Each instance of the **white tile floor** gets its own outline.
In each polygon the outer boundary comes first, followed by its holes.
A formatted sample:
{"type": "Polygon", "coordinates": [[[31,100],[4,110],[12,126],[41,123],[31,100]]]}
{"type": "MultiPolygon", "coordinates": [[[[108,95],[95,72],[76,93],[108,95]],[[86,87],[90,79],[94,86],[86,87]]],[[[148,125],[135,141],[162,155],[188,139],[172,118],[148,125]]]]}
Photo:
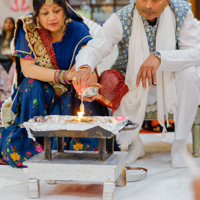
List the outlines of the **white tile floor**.
{"type": "MultiPolygon", "coordinates": [[[[142,134],[141,137],[145,145],[146,154],[144,158],[137,161],[133,166],[143,167],[148,169],[148,175],[146,179],[141,181],[129,183],[124,187],[117,187],[114,193],[114,200],[180,200],[193,200],[192,180],[190,172],[188,169],[171,169],[170,164],[171,159],[170,152],[171,144],[173,140],[173,133],[168,133],[165,139],[161,141],[160,134],[142,134]]],[[[41,200],[79,200],[97,200],[102,198],[102,194],[103,188],[100,182],[93,184],[91,183],[84,184],[72,183],[49,185],[45,184],[45,182],[41,181],[41,200]]],[[[9,180],[13,180],[23,182],[19,185],[0,189],[0,200],[23,200],[28,199],[26,193],[26,175],[22,169],[14,169],[8,166],[4,166],[0,165],[0,176],[7,176],[9,180]]],[[[188,148],[191,152],[191,135],[188,141],[188,148]]],[[[195,158],[195,160],[200,166],[200,158],[195,158]]]]}

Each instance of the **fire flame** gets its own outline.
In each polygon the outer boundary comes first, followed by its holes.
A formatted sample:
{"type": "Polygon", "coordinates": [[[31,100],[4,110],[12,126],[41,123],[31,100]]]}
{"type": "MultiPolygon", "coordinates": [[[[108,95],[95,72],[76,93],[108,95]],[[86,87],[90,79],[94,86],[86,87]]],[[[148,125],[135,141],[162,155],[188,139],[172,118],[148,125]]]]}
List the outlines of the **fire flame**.
{"type": "Polygon", "coordinates": [[[84,114],[84,112],[78,112],[79,121],[80,121],[84,114]]]}

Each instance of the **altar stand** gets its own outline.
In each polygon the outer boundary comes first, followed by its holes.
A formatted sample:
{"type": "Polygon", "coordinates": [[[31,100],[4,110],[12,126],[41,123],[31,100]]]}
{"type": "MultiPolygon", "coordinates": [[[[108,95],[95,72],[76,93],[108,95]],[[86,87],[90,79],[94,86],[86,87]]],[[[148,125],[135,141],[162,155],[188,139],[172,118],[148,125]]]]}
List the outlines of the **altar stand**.
{"type": "MultiPolygon", "coordinates": [[[[115,134],[99,126],[97,126],[83,131],[70,130],[36,131],[30,130],[34,137],[44,137],[44,152],[37,155],[24,162],[24,163],[28,168],[28,198],[40,198],[40,187],[39,180],[50,180],[53,182],[58,180],[67,181],[74,181],[83,182],[87,181],[94,182],[101,182],[104,184],[103,195],[103,200],[112,200],[116,184],[120,186],[126,186],[126,179],[125,158],[128,153],[126,152],[114,152],[114,140],[115,134]],[[64,137],[96,138],[98,138],[98,147],[99,151],[64,151],[64,137]],[[57,137],[57,151],[51,151],[52,141],[52,137],[57,137]]],[[[128,121],[123,126],[123,130],[132,130],[138,127],[138,124],[128,121]],[[124,127],[129,125],[133,125],[130,127],[124,127]]]]}
{"type": "MultiPolygon", "coordinates": [[[[103,193],[103,200],[113,200],[113,193],[115,189],[117,179],[122,173],[125,178],[125,166],[124,160],[128,152],[115,152],[107,158],[105,162],[100,162],[96,159],[98,152],[91,152],[87,154],[84,152],[80,152],[69,151],[66,153],[60,153],[53,151],[51,160],[44,160],[44,153],[41,153],[25,162],[28,167],[28,198],[40,198],[40,187],[39,180],[51,180],[76,181],[80,182],[84,181],[95,182],[103,182],[104,186],[103,193]]],[[[124,180],[124,187],[126,184],[125,179],[124,180]]]]}

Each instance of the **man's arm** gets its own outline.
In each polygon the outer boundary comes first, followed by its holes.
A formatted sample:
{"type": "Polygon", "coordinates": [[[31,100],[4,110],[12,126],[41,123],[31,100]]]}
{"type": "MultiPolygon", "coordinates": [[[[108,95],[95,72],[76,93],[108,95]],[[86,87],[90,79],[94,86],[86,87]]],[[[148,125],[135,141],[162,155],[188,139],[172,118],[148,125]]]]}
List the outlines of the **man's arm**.
{"type": "Polygon", "coordinates": [[[122,39],[123,33],[123,29],[120,21],[116,14],[114,14],[104,23],[103,27],[100,28],[99,32],[95,35],[93,39],[89,41],[86,47],[81,50],[80,51],[76,58],[76,69],[77,71],[75,75],[76,79],[72,82],[76,90],[80,95],[82,91],[89,86],[90,86],[92,80],[91,77],[91,73],[87,70],[83,70],[84,68],[80,70],[78,70],[80,67],[86,65],[90,67],[92,72],[96,66],[102,62],[102,59],[111,53],[115,44],[119,43],[122,39]]]}
{"type": "Polygon", "coordinates": [[[168,71],[179,71],[187,67],[194,66],[199,66],[200,64],[200,35],[196,25],[194,22],[194,20],[193,14],[190,9],[185,20],[181,27],[180,33],[178,39],[179,50],[165,50],[159,51],[161,54],[161,66],[160,64],[159,70],[168,71]]]}
{"type": "Polygon", "coordinates": [[[115,44],[117,44],[122,39],[123,31],[121,23],[119,19],[116,14],[113,14],[104,24],[99,30],[99,31],[94,37],[91,41],[88,42],[87,46],[80,51],[76,58],[76,69],[83,65],[88,65],[91,67],[92,71],[97,65],[101,63],[102,59],[111,53],[115,44]]]}
{"type": "Polygon", "coordinates": [[[190,9],[185,20],[181,27],[180,33],[178,38],[179,50],[159,50],[159,51],[161,55],[161,60],[158,58],[153,54],[150,55],[140,68],[139,72],[138,73],[136,83],[136,87],[138,87],[140,83],[140,82],[142,78],[142,85],[145,90],[146,88],[146,79],[148,78],[149,87],[152,88],[152,77],[155,85],[157,81],[156,74],[157,69],[158,70],[167,71],[179,71],[187,67],[194,66],[199,66],[200,64],[200,35],[196,25],[195,26],[193,14],[190,9]]]}

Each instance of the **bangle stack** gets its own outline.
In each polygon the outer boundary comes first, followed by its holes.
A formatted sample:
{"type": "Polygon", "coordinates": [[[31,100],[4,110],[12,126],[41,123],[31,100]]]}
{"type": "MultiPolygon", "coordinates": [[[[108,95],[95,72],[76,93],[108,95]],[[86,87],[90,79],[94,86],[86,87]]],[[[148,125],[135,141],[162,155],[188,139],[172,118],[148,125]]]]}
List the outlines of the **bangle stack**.
{"type": "Polygon", "coordinates": [[[70,84],[69,80],[68,80],[67,76],[69,72],[69,70],[56,70],[54,74],[54,81],[59,84],[64,84],[62,85],[70,84]]]}
{"type": "Polygon", "coordinates": [[[87,70],[91,72],[92,74],[92,71],[90,67],[88,66],[82,66],[77,69],[79,70],[83,69],[81,70],[87,70]]]}

